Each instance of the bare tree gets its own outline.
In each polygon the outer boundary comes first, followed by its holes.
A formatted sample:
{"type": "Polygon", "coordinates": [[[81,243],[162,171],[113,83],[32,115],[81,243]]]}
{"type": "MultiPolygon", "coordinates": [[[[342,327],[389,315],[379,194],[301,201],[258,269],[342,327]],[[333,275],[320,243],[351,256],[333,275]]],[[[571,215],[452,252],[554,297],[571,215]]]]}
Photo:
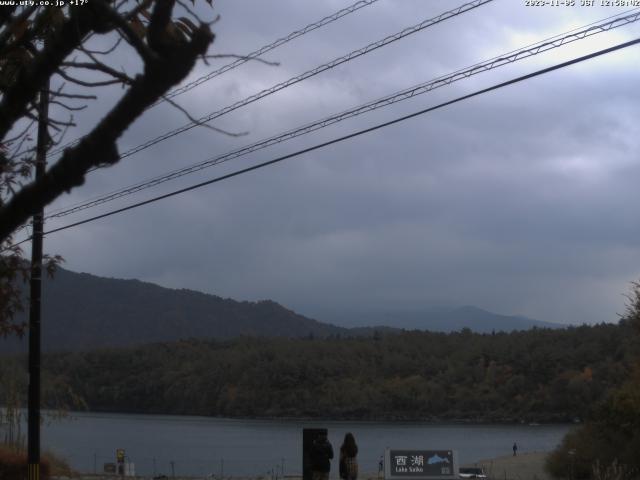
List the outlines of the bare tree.
{"type": "MultiPolygon", "coordinates": [[[[0,335],[23,332],[24,325],[14,323],[14,314],[22,308],[18,280],[28,275],[27,265],[21,260],[19,247],[12,245],[15,232],[27,223],[32,215],[62,194],[84,183],[86,173],[93,168],[108,166],[120,161],[116,142],[123,133],[144,111],[163,97],[165,93],[184,79],[199,59],[205,60],[214,38],[209,25],[195,13],[195,0],[188,4],[178,0],[113,1],[109,0],[75,0],[65,6],[1,6],[0,12],[0,251],[0,335]],[[37,181],[30,178],[36,149],[32,133],[38,121],[37,99],[43,90],[59,115],[47,118],[48,147],[59,144],[68,128],[74,125],[73,113],[87,107],[101,88],[111,85],[122,85],[124,92],[115,104],[80,141],[64,149],[61,155],[37,181]],[[120,49],[129,49],[141,65],[137,72],[127,72],[113,65],[120,49]],[[95,48],[96,39],[109,43],[107,47],[95,48]]],[[[53,267],[57,258],[48,258],[48,266],[53,267]]]]}

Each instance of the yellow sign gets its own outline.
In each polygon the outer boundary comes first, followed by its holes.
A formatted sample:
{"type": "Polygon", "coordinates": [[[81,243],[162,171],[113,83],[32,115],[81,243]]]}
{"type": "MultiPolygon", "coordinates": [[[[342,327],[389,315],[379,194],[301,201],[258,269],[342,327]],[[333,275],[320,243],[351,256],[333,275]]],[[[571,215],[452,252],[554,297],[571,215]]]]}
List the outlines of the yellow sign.
{"type": "Polygon", "coordinates": [[[118,463],[124,463],[125,459],[125,450],[123,449],[117,449],[116,452],[116,458],[118,463]]]}

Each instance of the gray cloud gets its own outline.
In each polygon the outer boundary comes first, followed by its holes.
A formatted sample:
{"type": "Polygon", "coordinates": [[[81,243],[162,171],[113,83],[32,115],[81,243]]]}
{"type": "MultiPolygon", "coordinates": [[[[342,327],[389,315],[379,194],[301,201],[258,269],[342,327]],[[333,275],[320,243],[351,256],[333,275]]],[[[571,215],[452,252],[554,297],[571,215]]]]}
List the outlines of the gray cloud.
{"type": "MultiPolygon", "coordinates": [[[[525,82],[302,157],[140,209],[51,236],[46,242],[48,251],[63,254],[70,269],[117,277],[138,278],[173,287],[186,287],[241,299],[272,298],[312,316],[317,306],[334,305],[338,307],[425,305],[433,303],[472,304],[498,312],[527,315],[543,320],[580,323],[617,320],[629,282],[640,277],[640,228],[636,215],[639,142],[637,48],[525,82]]],[[[89,178],[86,185],[55,204],[65,205],[207,158],[495,55],[620,11],[612,9],[528,9],[517,3],[500,0],[269,97],[215,122],[219,127],[251,133],[247,137],[229,138],[198,127],[89,178]]],[[[282,66],[272,67],[252,62],[177,98],[196,115],[208,113],[357,47],[451,7],[451,2],[384,1],[306,36],[268,55],[282,66]]],[[[85,214],[99,212],[177,188],[399,116],[633,36],[633,26],[580,43],[566,53],[550,54],[473,78],[200,173],[85,214]]],[[[351,2],[234,2],[217,2],[223,18],[217,25],[217,52],[245,53],[351,2]]],[[[187,121],[181,114],[165,104],[147,113],[122,139],[121,151],[187,121]]],[[[119,93],[111,90],[96,107],[105,110],[119,93]]],[[[208,67],[200,66],[191,78],[205,73],[208,67]]]]}

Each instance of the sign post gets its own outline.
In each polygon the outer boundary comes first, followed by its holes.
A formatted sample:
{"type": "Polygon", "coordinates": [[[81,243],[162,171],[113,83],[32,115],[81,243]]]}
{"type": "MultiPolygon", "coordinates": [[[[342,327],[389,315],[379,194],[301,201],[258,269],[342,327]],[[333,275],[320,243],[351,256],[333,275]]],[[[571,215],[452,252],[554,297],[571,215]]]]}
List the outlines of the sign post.
{"type": "Polygon", "coordinates": [[[117,449],[116,452],[117,470],[117,474],[123,476],[125,475],[125,450],[123,449],[117,449]]]}
{"type": "Polygon", "coordinates": [[[457,452],[453,450],[419,450],[397,449],[386,449],[384,467],[385,473],[384,480],[446,480],[457,479],[458,473],[457,452]]]}

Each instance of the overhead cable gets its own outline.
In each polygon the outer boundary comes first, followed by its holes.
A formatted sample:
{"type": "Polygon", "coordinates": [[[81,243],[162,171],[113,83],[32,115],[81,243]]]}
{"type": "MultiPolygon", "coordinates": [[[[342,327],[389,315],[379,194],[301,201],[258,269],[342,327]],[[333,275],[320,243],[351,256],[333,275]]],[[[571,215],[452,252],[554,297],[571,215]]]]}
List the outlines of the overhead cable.
{"type": "Polygon", "coordinates": [[[197,121],[188,123],[137,146],[121,154],[120,159],[131,156],[156,144],[208,122],[286,88],[359,57],[413,34],[474,9],[482,5],[492,2],[494,0],[475,0],[414,25],[394,34],[360,48],[273,86],[243,99],[228,106],[197,119],[197,121]]]}
{"type": "MultiPolygon", "coordinates": [[[[184,188],[99,215],[44,232],[45,235],[51,234],[65,230],[97,220],[130,210],[209,185],[281,162],[352,138],[384,128],[433,111],[451,105],[470,99],[474,97],[548,73],[594,58],[635,45],[640,44],[640,37],[626,42],[533,72],[474,92],[404,116],[340,137],[255,165],[184,188]]],[[[10,248],[31,239],[28,238],[11,246],[10,248]]]]}
{"type": "MultiPolygon", "coordinates": [[[[299,30],[292,32],[288,35],[258,49],[250,53],[199,78],[166,94],[164,98],[172,98],[188,91],[203,83],[264,54],[294,39],[328,24],[333,22],[342,17],[374,3],[379,0],[360,0],[352,5],[324,18],[317,22],[308,25],[299,30]]],[[[159,100],[156,104],[161,102],[163,100],[159,100]]]]}
{"type": "Polygon", "coordinates": [[[325,118],[251,144],[225,154],[212,157],[202,162],[149,179],[84,202],[51,213],[44,218],[59,218],[121,198],[212,166],[217,165],[262,149],[312,132],[347,119],[421,95],[435,89],[486,71],[506,65],[605,31],[635,22],[640,20],[640,10],[635,13],[615,18],[609,21],[588,26],[563,36],[557,36],[504,54],[437,78],[325,118]]]}
{"type": "MultiPolygon", "coordinates": [[[[257,58],[299,37],[333,22],[349,14],[357,11],[378,1],[379,0],[360,0],[349,6],[306,26],[294,31],[279,39],[231,62],[172,91],[167,93],[164,97],[149,107],[149,109],[165,101],[164,99],[173,98],[194,88],[199,85],[257,58]]],[[[49,156],[54,155],[64,150],[79,143],[82,137],[80,137],[50,152],[49,156]]]]}

